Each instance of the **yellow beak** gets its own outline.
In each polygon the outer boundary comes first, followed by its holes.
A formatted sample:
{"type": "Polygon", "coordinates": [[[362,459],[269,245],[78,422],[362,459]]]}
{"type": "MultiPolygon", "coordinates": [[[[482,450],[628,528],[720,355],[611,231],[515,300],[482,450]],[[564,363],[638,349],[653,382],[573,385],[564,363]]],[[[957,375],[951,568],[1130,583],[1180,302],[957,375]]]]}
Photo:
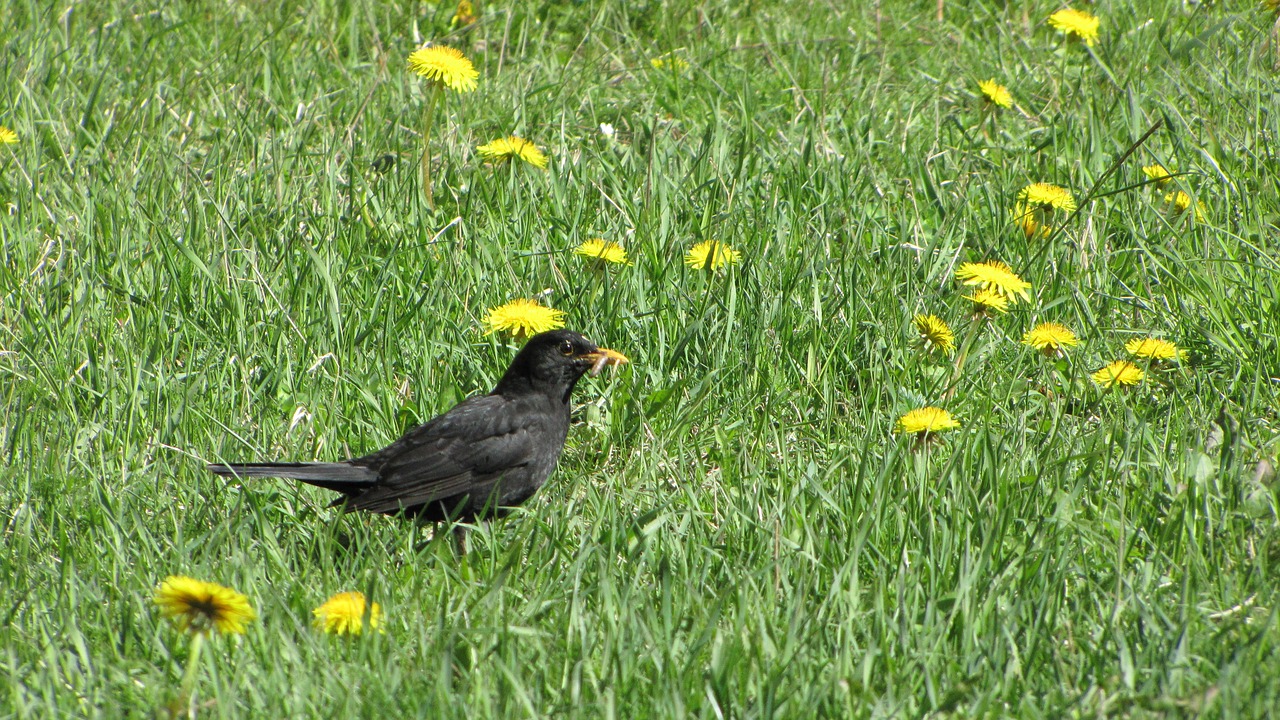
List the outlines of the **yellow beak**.
{"type": "Polygon", "coordinates": [[[621,365],[629,362],[629,359],[621,353],[607,348],[597,348],[596,351],[582,355],[581,358],[594,362],[589,373],[593,376],[598,375],[602,371],[604,367],[611,365],[621,365]]]}

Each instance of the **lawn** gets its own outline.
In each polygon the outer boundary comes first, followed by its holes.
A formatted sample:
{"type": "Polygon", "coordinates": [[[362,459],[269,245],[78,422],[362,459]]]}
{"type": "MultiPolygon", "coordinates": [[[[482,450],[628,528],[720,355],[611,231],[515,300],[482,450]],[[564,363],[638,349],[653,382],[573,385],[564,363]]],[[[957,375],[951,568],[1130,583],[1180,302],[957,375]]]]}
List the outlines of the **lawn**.
{"type": "Polygon", "coordinates": [[[2,9],[0,121],[16,142],[0,144],[0,668],[3,717],[150,717],[193,707],[198,718],[266,718],[1265,717],[1280,703],[1280,98],[1280,29],[1274,2],[1118,0],[1076,5],[1102,22],[1091,45],[1047,22],[1062,5],[1040,0],[957,0],[871,3],[704,0],[481,2],[475,23],[454,19],[456,5],[362,0],[54,3],[14,0],[2,9]],[[469,395],[490,391],[520,343],[484,324],[490,309],[523,298],[564,311],[564,323],[633,360],[577,387],[577,420],[552,480],[516,514],[474,529],[465,557],[426,526],[329,508],[332,493],[275,479],[218,479],[204,464],[262,459],[334,461],[375,450],[469,395]],[[216,582],[246,595],[257,615],[242,634],[211,635],[193,666],[191,636],[161,616],[152,595],[170,574],[216,582]],[[429,133],[434,210],[425,200],[420,168],[432,84],[408,69],[407,57],[426,40],[459,48],[480,73],[474,92],[441,92],[429,133]],[[384,612],[379,631],[339,637],[314,627],[312,609],[339,591],[361,591],[384,612]],[[515,134],[537,145],[549,165],[485,160],[478,146],[515,134]],[[899,419],[924,406],[944,409],[959,427],[919,434],[899,419]],[[630,264],[610,264],[573,253],[594,237],[623,245],[630,264]],[[1078,344],[1034,348],[1025,334],[1046,321],[1070,329],[1078,344]],[[691,248],[711,240],[737,252],[737,263],[686,264],[691,248]],[[964,279],[984,261],[1007,263],[989,288],[964,279]],[[932,315],[949,329],[922,340],[916,316],[932,315]],[[1144,357],[1145,338],[1174,344],[1170,357],[1144,357]],[[988,79],[1008,89],[1008,108],[981,91],[988,79]],[[190,666],[194,698],[179,697],[190,666]]]}

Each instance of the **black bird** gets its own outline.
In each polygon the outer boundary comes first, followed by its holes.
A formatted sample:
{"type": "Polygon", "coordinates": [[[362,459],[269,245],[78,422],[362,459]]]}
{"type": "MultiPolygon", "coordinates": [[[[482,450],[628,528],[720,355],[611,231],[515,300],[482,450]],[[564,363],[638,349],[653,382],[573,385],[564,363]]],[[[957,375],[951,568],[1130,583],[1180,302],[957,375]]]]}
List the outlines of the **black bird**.
{"type": "Polygon", "coordinates": [[[368,455],[337,463],[277,463],[209,464],[208,469],[218,475],[290,478],[344,494],[333,503],[347,509],[413,517],[421,521],[472,521],[500,515],[531,497],[546,482],[563,448],[570,421],[570,394],[584,373],[596,374],[607,365],[628,362],[621,353],[597,346],[578,332],[558,330],[534,335],[519,352],[491,394],[468,398],[447,412],[411,430],[390,446],[368,455]]]}

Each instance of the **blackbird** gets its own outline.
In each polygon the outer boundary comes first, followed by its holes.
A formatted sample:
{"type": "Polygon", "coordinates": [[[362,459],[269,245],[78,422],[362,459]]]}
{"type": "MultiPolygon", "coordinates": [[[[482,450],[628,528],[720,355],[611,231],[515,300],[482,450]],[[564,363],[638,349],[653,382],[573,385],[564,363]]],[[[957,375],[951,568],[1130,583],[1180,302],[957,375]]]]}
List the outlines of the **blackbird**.
{"type": "Polygon", "coordinates": [[[344,494],[333,503],[346,509],[412,517],[424,522],[471,521],[500,515],[531,497],[546,482],[562,450],[568,432],[571,392],[584,373],[596,374],[605,366],[628,362],[622,353],[599,347],[577,332],[559,330],[537,334],[520,350],[491,394],[468,398],[445,413],[413,429],[383,450],[342,462],[211,464],[207,468],[217,475],[289,478],[344,494]]]}

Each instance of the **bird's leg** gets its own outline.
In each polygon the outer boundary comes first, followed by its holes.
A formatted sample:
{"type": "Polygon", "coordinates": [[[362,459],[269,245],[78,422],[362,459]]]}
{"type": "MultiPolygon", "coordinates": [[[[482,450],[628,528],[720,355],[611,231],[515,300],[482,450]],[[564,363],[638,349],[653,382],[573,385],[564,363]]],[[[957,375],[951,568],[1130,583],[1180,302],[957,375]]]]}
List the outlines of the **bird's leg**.
{"type": "Polygon", "coordinates": [[[412,539],[411,546],[415,554],[419,554],[429,547],[438,534],[433,525],[433,531],[428,539],[424,539],[424,529],[425,523],[415,521],[413,524],[412,539]]]}
{"type": "Polygon", "coordinates": [[[460,557],[466,555],[467,551],[467,526],[462,524],[454,524],[452,529],[453,533],[454,547],[456,554],[460,557]]]}
{"type": "MultiPolygon", "coordinates": [[[[430,547],[435,547],[443,536],[443,530],[447,530],[450,526],[449,522],[432,521],[430,524],[432,529],[430,535],[419,543],[415,543],[415,552],[421,552],[430,547]]],[[[427,521],[422,521],[419,525],[425,526],[427,521]]]]}

